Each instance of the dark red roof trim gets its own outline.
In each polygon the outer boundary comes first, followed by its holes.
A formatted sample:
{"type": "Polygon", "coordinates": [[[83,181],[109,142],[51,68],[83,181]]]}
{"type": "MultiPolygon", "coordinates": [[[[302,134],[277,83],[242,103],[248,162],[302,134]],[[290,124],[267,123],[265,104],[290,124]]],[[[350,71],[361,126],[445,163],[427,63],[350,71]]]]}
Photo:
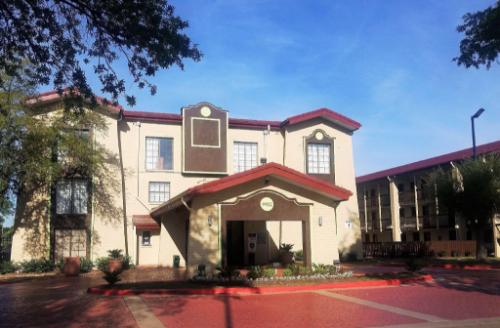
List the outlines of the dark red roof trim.
{"type": "Polygon", "coordinates": [[[146,229],[153,230],[160,229],[160,226],[158,222],[149,215],[133,215],[133,223],[136,227],[138,229],[146,229]]]}
{"type": "MultiPolygon", "coordinates": [[[[327,108],[323,108],[290,117],[283,121],[259,120],[248,119],[230,118],[228,123],[230,127],[234,128],[255,129],[267,129],[269,125],[271,130],[278,130],[283,127],[296,124],[316,118],[322,118],[338,124],[343,127],[353,131],[361,127],[360,123],[327,108]]],[[[97,101],[101,105],[107,105],[117,112],[122,112],[125,119],[134,120],[144,120],[152,122],[182,124],[182,116],[178,114],[141,111],[125,110],[122,106],[115,104],[104,98],[96,96],[97,101]]],[[[33,103],[57,101],[61,97],[57,91],[48,91],[27,100],[33,103]]],[[[63,96],[69,94],[69,89],[63,89],[63,96]]]]}
{"type": "MultiPolygon", "coordinates": [[[[449,153],[423,160],[392,168],[357,177],[355,182],[361,183],[370,181],[390,176],[393,176],[413,171],[424,169],[453,161],[461,160],[472,157],[472,147],[455,152],[449,153]]],[[[477,154],[485,154],[493,152],[500,152],[500,140],[494,142],[476,146],[477,154]]]]}
{"type": "Polygon", "coordinates": [[[323,108],[312,111],[304,113],[294,116],[290,117],[282,122],[281,126],[289,125],[293,125],[316,118],[321,118],[325,119],[330,120],[343,126],[351,130],[356,130],[362,127],[360,123],[327,108],[323,108]]]}
{"type": "MultiPolygon", "coordinates": [[[[46,102],[50,102],[60,100],[61,96],[57,90],[45,92],[36,95],[27,99],[28,104],[42,103],[46,102]]],[[[99,96],[95,96],[96,101],[99,105],[108,107],[116,112],[123,110],[122,106],[118,104],[115,104],[111,101],[99,96]]],[[[67,88],[62,90],[62,97],[67,96],[70,92],[69,88],[67,88]]]]}
{"type": "Polygon", "coordinates": [[[232,127],[237,128],[258,129],[267,128],[268,126],[273,130],[279,130],[280,128],[281,123],[280,121],[258,120],[242,119],[234,118],[229,118],[229,126],[232,127]]]}
{"type": "Polygon", "coordinates": [[[182,117],[180,114],[162,113],[151,112],[141,111],[137,111],[123,110],[123,118],[128,119],[135,120],[133,119],[152,121],[162,123],[177,123],[182,124],[182,117]]]}
{"type": "Polygon", "coordinates": [[[256,167],[253,169],[238,173],[192,187],[154,209],[149,214],[156,215],[162,212],[162,208],[167,208],[183,199],[187,201],[197,196],[214,193],[268,176],[275,176],[289,181],[296,185],[312,190],[317,193],[333,196],[336,200],[343,201],[347,200],[352,195],[351,191],[316,178],[310,176],[276,163],[270,163],[256,167]]]}

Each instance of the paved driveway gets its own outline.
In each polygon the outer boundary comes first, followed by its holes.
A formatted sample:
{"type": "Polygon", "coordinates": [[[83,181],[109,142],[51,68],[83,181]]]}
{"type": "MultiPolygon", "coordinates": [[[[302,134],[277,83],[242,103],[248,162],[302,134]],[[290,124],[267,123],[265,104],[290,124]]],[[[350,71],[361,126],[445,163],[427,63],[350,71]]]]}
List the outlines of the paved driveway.
{"type": "Polygon", "coordinates": [[[500,282],[500,270],[486,271],[435,271],[436,283],[388,287],[284,293],[263,295],[217,296],[158,296],[104,297],[86,294],[86,288],[97,283],[89,279],[79,278],[64,278],[0,285],[0,327],[200,327],[362,327],[385,326],[408,327],[478,327],[500,327],[500,289],[496,289],[500,282]]]}

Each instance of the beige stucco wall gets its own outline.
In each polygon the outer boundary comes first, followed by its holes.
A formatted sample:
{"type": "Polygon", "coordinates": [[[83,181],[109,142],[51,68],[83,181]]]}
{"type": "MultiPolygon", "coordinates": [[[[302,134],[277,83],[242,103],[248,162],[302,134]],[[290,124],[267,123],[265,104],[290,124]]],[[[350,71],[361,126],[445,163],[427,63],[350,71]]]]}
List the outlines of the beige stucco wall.
{"type": "MultiPolygon", "coordinates": [[[[352,151],[352,135],[317,119],[288,128],[285,132],[229,128],[228,133],[228,169],[230,174],[234,172],[233,163],[233,145],[234,141],[258,142],[258,166],[261,158],[266,157],[267,161],[283,164],[299,171],[305,172],[304,138],[320,127],[328,134],[335,138],[335,166],[336,184],[352,191],[354,195],[346,202],[341,203],[335,216],[333,202],[327,203],[315,202],[311,210],[311,226],[313,262],[324,263],[331,263],[334,258],[338,258],[337,246],[343,251],[353,251],[360,252],[359,233],[359,223],[352,151]],[[318,216],[323,216],[323,225],[318,227],[318,216]],[[345,223],[352,220],[350,228],[345,223]],[[337,221],[337,233],[335,229],[335,217],[337,221]]],[[[132,215],[148,214],[150,210],[160,204],[149,203],[148,196],[149,182],[156,181],[170,182],[170,198],[195,185],[215,179],[214,177],[206,177],[182,175],[182,140],[180,124],[166,124],[150,122],[126,121],[118,122],[115,117],[102,115],[109,129],[94,134],[94,143],[103,145],[116,160],[118,159],[118,134],[120,132],[125,176],[125,188],[127,223],[128,249],[134,263],[138,261],[137,255],[138,245],[137,233],[132,222],[132,215]],[[145,137],[164,137],[173,138],[173,170],[151,171],[145,169],[145,137]]],[[[220,229],[217,219],[210,228],[205,220],[209,213],[218,218],[217,202],[206,208],[196,203],[200,200],[195,200],[189,224],[189,254],[185,254],[186,232],[185,225],[173,226],[167,218],[162,218],[160,236],[148,253],[142,252],[145,262],[154,262],[152,254],[157,254],[157,265],[171,265],[173,256],[181,255],[181,267],[189,260],[196,262],[205,261],[215,264],[219,259],[219,238],[212,235],[220,229]]],[[[123,210],[120,168],[116,163],[109,165],[109,174],[94,181],[94,186],[98,186],[101,195],[108,195],[103,199],[93,199],[91,225],[92,236],[91,251],[91,259],[106,256],[109,249],[125,249],[125,241],[123,229],[123,210]]],[[[24,228],[20,227],[14,236],[13,259],[24,259],[28,256],[23,250],[27,240],[24,228]]],[[[284,232],[284,240],[289,237],[291,243],[302,244],[284,232]]],[[[285,195],[301,198],[288,191],[282,190],[285,195]]],[[[248,192],[242,188],[241,192],[227,197],[229,198],[248,192]]],[[[287,228],[291,235],[296,235],[295,228],[287,228]]],[[[311,200],[303,197],[302,201],[311,202],[311,200]]],[[[181,222],[181,218],[172,219],[181,222]]]]}
{"type": "MultiPolygon", "coordinates": [[[[305,137],[311,135],[315,130],[319,129],[323,131],[330,137],[334,138],[335,184],[349,190],[354,194],[346,201],[339,204],[336,214],[338,232],[338,246],[340,251],[345,254],[350,253],[355,253],[358,257],[362,256],[361,236],[355,179],[354,164],[352,142],[352,134],[336,127],[319,119],[316,119],[295,125],[285,130],[285,156],[284,165],[302,172],[306,172],[305,143],[305,137]]],[[[318,209],[318,215],[324,215],[323,220],[329,222],[335,219],[335,214],[330,211],[318,209]]]]}

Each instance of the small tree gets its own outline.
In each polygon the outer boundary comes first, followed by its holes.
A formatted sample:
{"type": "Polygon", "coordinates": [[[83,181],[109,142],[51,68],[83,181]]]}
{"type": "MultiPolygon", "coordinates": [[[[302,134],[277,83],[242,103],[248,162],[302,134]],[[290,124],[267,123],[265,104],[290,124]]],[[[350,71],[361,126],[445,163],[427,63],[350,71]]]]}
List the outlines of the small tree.
{"type": "MultiPolygon", "coordinates": [[[[75,176],[92,179],[92,199],[95,205],[95,210],[104,217],[114,220],[120,218],[121,212],[110,195],[118,191],[117,171],[118,167],[118,157],[101,144],[81,135],[82,129],[89,129],[96,133],[106,131],[107,127],[98,111],[105,111],[105,108],[97,108],[93,111],[74,107],[61,109],[56,115],[44,115],[42,110],[35,112],[25,104],[25,98],[33,93],[31,80],[20,72],[11,76],[0,70],[0,75],[6,83],[0,86],[0,223],[16,209],[16,224],[19,218],[38,218],[29,211],[37,209],[43,210],[49,208],[43,197],[38,197],[34,195],[47,194],[62,178],[75,176]],[[30,208],[15,205],[15,198],[19,200],[18,205],[30,201],[30,208]]],[[[42,251],[37,239],[33,238],[33,249],[42,251]]]]}
{"type": "Polygon", "coordinates": [[[498,211],[500,203],[500,154],[490,154],[476,160],[467,160],[460,164],[456,164],[456,168],[459,173],[459,177],[454,176],[451,171],[445,171],[441,169],[432,174],[431,179],[437,186],[438,196],[440,203],[464,216],[471,223],[476,233],[476,258],[481,259],[486,257],[486,250],[484,241],[484,237],[486,229],[493,217],[498,211]]]}

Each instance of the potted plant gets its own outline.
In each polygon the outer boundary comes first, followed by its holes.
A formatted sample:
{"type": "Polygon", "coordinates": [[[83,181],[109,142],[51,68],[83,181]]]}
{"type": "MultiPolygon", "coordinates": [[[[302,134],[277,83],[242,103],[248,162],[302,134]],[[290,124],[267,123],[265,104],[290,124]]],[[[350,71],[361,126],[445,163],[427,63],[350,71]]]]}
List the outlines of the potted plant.
{"type": "Polygon", "coordinates": [[[117,272],[121,272],[123,268],[123,259],[124,259],[123,255],[123,251],[119,249],[108,250],[108,256],[109,260],[108,265],[108,272],[112,273],[117,272]]]}
{"type": "Polygon", "coordinates": [[[65,257],[64,259],[63,272],[66,276],[75,276],[79,275],[80,271],[80,257],[65,257]]]}
{"type": "Polygon", "coordinates": [[[293,259],[294,255],[292,251],[291,251],[294,245],[292,244],[281,243],[279,251],[280,253],[280,260],[283,266],[286,266],[292,263],[293,263],[293,259]]]}

